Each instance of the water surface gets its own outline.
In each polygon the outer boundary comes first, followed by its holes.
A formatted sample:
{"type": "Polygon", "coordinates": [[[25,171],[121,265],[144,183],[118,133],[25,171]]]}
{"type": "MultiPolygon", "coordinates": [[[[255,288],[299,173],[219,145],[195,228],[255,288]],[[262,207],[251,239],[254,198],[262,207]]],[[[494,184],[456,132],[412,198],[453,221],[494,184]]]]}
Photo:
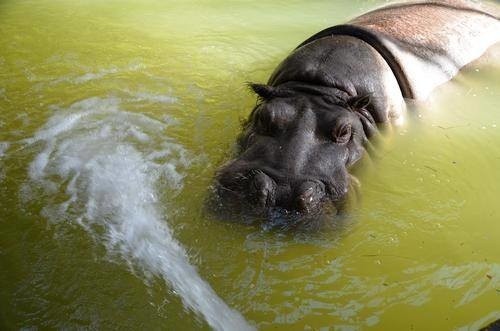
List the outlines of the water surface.
{"type": "Polygon", "coordinates": [[[429,104],[409,112],[403,124],[387,134],[379,148],[379,155],[360,174],[362,198],[346,219],[332,219],[333,226],[319,232],[281,232],[261,226],[217,221],[203,213],[203,204],[214,170],[231,155],[240,124],[256,102],[244,84],[249,81],[263,82],[282,58],[309,35],[381,4],[385,1],[274,1],[268,4],[251,1],[93,1],[77,2],[36,0],[0,2],[0,257],[0,329],[75,329],[237,329],[246,328],[294,330],[314,329],[377,330],[474,329],[500,316],[500,260],[498,256],[500,175],[499,69],[474,67],[453,82],[437,90],[429,104]]]}

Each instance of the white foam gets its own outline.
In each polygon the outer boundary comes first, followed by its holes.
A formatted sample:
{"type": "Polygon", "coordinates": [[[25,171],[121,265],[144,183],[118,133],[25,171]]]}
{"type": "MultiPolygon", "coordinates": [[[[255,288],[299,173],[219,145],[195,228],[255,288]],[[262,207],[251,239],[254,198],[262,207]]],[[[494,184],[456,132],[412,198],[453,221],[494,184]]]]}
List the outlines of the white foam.
{"type": "Polygon", "coordinates": [[[118,72],[118,68],[108,68],[106,69],[102,69],[96,72],[89,72],[79,76],[70,79],[70,82],[78,84],[85,83],[93,80],[100,79],[110,74],[113,74],[118,72]]]}
{"type": "Polygon", "coordinates": [[[158,200],[158,189],[174,195],[183,185],[183,171],[189,164],[190,157],[185,149],[166,135],[167,124],[139,114],[121,111],[119,100],[114,98],[91,98],[76,103],[65,110],[60,110],[31,138],[25,141],[29,144],[42,143],[44,148],[33,160],[29,168],[30,185],[39,186],[51,195],[55,187],[56,192],[67,194],[67,200],[62,203],[49,203],[41,213],[53,221],[66,221],[81,225],[92,236],[104,244],[111,254],[120,256],[135,268],[142,269],[145,274],[152,273],[161,277],[170,284],[186,306],[204,317],[210,326],[218,330],[238,330],[253,329],[238,312],[228,307],[199,275],[190,263],[185,249],[174,239],[165,219],[168,212],[158,200]],[[156,183],[163,183],[159,189],[156,183]]]}
{"type": "Polygon", "coordinates": [[[156,94],[143,92],[138,92],[133,94],[135,96],[135,100],[138,101],[145,101],[157,103],[170,104],[178,102],[177,98],[173,97],[169,95],[160,94],[156,94]]]}
{"type": "Polygon", "coordinates": [[[0,142],[0,159],[4,157],[6,152],[10,145],[9,142],[0,142]]]}
{"type": "MultiPolygon", "coordinates": [[[[5,170],[3,167],[2,162],[1,162],[3,157],[6,155],[6,151],[7,151],[10,145],[10,143],[8,142],[0,142],[0,182],[2,182],[4,180],[5,176],[5,170]]],[[[0,126],[1,128],[1,124],[0,122],[0,126]]]]}
{"type": "MultiPolygon", "coordinates": [[[[72,74],[61,76],[47,81],[43,81],[35,85],[35,89],[39,89],[46,84],[52,85],[56,85],[64,83],[77,84],[84,84],[93,81],[102,79],[113,74],[140,71],[146,67],[141,63],[131,63],[125,66],[119,67],[113,66],[97,69],[99,70],[91,70],[89,67],[79,64],[74,58],[64,59],[59,56],[51,58],[47,61],[49,64],[55,61],[69,62],[74,67],[79,68],[85,71],[84,73],[72,74]]],[[[25,71],[27,78],[31,81],[37,80],[37,79],[32,72],[26,69],[25,71]]]]}

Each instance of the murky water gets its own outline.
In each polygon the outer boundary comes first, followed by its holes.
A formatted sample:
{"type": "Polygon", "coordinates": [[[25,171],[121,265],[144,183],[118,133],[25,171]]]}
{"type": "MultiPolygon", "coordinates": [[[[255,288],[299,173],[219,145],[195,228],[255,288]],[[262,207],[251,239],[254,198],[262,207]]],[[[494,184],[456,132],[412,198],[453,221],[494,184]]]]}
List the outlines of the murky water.
{"type": "Polygon", "coordinates": [[[470,330],[500,317],[500,262],[498,242],[500,213],[496,208],[500,191],[500,164],[499,69],[474,68],[434,93],[432,103],[409,113],[404,124],[387,135],[379,147],[379,158],[367,162],[360,174],[362,199],[345,219],[332,219],[333,226],[319,232],[280,232],[260,226],[216,221],[203,212],[203,203],[214,171],[230,154],[241,123],[255,102],[245,86],[246,81],[264,81],[276,65],[295,46],[311,34],[383,3],[379,1],[275,1],[269,4],[250,1],[145,1],[139,2],[2,1],[0,9],[0,329],[175,329],[341,329],[406,330],[451,329],[470,330]]]}

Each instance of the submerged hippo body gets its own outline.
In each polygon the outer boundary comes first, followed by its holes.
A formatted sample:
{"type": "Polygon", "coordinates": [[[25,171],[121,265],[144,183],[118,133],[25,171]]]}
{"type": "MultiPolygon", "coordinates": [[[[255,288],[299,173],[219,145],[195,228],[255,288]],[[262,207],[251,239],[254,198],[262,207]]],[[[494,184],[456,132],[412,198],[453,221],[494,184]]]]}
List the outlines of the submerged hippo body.
{"type": "Polygon", "coordinates": [[[303,42],[275,69],[267,84],[250,84],[261,100],[253,110],[238,141],[239,151],[237,156],[218,171],[215,185],[220,206],[238,207],[255,214],[263,215],[277,209],[307,214],[317,211],[325,201],[338,202],[344,200],[354,179],[348,171],[370,148],[370,138],[378,133],[380,125],[389,124],[399,118],[405,108],[405,99],[424,100],[435,87],[451,79],[462,67],[481,56],[487,49],[500,41],[500,24],[495,12],[496,8],[483,8],[465,1],[433,1],[422,3],[407,3],[389,6],[373,11],[354,19],[347,24],[335,26],[322,31],[303,42]]]}

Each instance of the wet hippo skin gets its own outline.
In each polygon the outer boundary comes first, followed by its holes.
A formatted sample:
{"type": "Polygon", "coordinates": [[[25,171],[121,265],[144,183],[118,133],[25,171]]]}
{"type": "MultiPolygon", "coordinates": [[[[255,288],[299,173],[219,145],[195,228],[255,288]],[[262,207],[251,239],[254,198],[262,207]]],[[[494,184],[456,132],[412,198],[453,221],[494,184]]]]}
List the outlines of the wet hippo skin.
{"type": "Polygon", "coordinates": [[[265,216],[277,210],[287,213],[309,215],[319,212],[325,203],[342,204],[355,182],[349,171],[364,155],[372,150],[371,142],[381,128],[395,122],[404,113],[406,100],[425,100],[434,88],[453,78],[462,67],[475,60],[500,41],[500,24],[497,18],[498,8],[492,4],[487,7],[464,1],[430,1],[430,2],[397,4],[378,9],[358,17],[345,24],[327,28],[303,42],[274,70],[267,84],[249,84],[258,97],[258,102],[248,118],[238,139],[238,154],[218,170],[215,183],[216,209],[242,211],[246,214],[265,216]]]}
{"type": "Polygon", "coordinates": [[[500,319],[494,322],[493,322],[487,326],[486,326],[479,331],[500,331],[500,319]]]}

